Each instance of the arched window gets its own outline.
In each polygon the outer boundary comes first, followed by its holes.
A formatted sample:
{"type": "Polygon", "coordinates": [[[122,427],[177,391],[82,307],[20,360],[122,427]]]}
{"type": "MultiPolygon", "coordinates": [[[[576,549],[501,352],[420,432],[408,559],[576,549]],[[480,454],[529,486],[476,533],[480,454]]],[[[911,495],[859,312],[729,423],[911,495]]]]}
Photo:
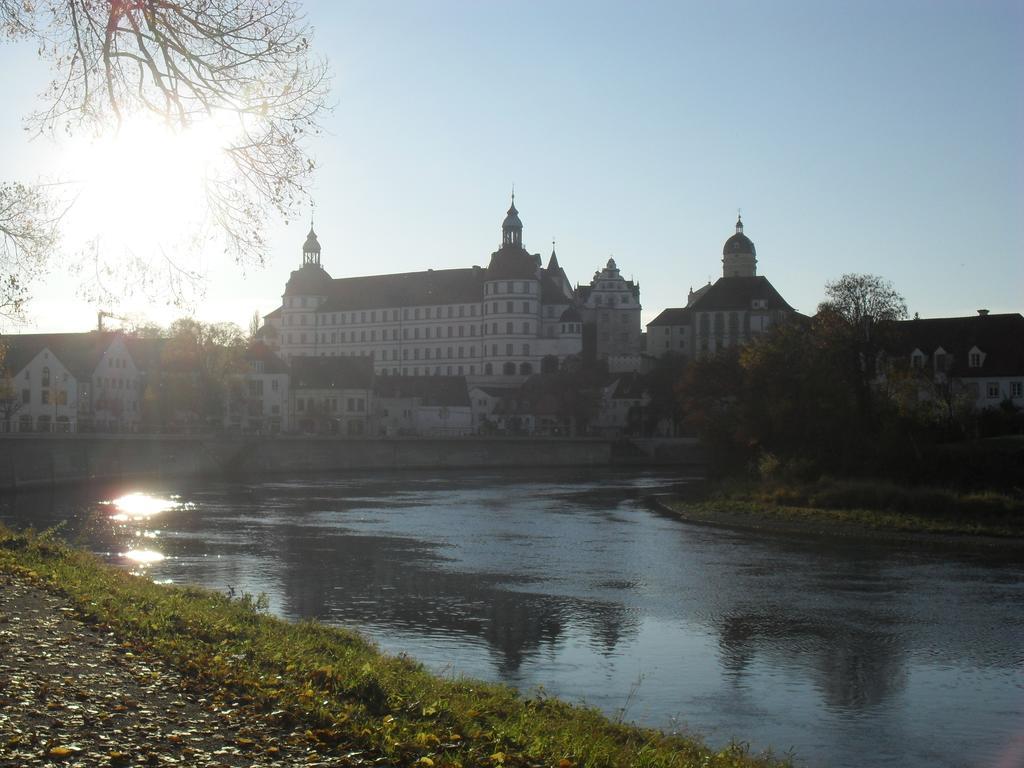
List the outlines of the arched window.
{"type": "Polygon", "coordinates": [[[520,365],[520,375],[532,375],[533,370],[532,368],[532,364],[528,362],[525,362],[520,365]]]}
{"type": "Polygon", "coordinates": [[[515,375],[516,371],[516,365],[512,362],[506,362],[503,366],[503,375],[515,375]]]}
{"type": "Polygon", "coordinates": [[[493,368],[492,364],[488,362],[484,366],[484,371],[485,375],[492,375],[493,373],[493,368]]]}

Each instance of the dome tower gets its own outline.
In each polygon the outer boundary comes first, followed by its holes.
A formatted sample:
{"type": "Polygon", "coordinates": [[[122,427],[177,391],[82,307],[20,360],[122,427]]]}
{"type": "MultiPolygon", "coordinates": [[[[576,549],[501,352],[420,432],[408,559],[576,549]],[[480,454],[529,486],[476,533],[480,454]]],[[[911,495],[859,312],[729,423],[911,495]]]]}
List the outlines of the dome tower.
{"type": "Polygon", "coordinates": [[[744,229],[741,217],[737,217],[736,232],[725,243],[723,249],[723,277],[751,277],[756,276],[756,251],[753,243],[744,233],[744,229]]]}

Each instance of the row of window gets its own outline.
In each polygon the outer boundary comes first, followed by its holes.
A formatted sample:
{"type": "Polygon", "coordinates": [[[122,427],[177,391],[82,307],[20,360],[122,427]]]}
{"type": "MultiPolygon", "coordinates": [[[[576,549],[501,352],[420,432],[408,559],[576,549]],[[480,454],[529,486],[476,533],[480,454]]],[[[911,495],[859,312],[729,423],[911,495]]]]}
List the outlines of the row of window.
{"type": "MultiPolygon", "coordinates": [[[[350,324],[345,321],[350,313],[340,313],[341,323],[338,323],[338,314],[333,312],[329,323],[326,315],[312,314],[286,315],[286,325],[293,326],[308,326],[312,325],[323,326],[336,326],[350,324]]],[[[360,317],[358,324],[374,324],[378,322],[376,310],[371,310],[367,321],[368,312],[364,311],[358,313],[360,317]]],[[[535,313],[533,302],[525,301],[519,303],[518,313],[530,315],[535,313]]],[[[500,303],[496,301],[484,306],[484,310],[490,309],[489,314],[502,314],[500,303]]],[[[398,322],[398,310],[393,310],[394,317],[389,320],[386,316],[388,311],[382,309],[380,323],[398,322]]],[[[516,302],[506,300],[504,314],[517,314],[516,302]]],[[[405,309],[406,319],[421,320],[419,307],[411,311],[415,317],[409,318],[410,310],[405,309]]],[[[430,307],[426,307],[424,320],[442,319],[440,306],[435,319],[431,317],[430,307]]],[[[351,312],[351,324],[356,324],[357,312],[351,312]]],[[[470,316],[476,317],[476,307],[472,306],[470,316]]],[[[451,311],[453,307],[448,307],[449,313],[449,318],[454,319],[451,311]]],[[[465,316],[460,310],[459,317],[465,316]]],[[[397,333],[397,329],[393,329],[393,333],[397,333]]],[[[386,328],[383,333],[388,333],[386,328]]]]}
{"type": "MultiPolygon", "coordinates": [[[[365,398],[361,397],[347,397],[345,405],[345,411],[349,413],[361,413],[366,411],[365,398]]],[[[312,397],[307,398],[296,397],[296,412],[299,413],[311,412],[316,409],[317,399],[312,397]]],[[[339,398],[329,397],[321,400],[323,411],[331,413],[339,413],[339,398]]]]}
{"type": "MultiPolygon", "coordinates": [[[[321,325],[335,325],[398,322],[400,315],[399,309],[381,309],[344,312],[332,312],[328,323],[326,312],[309,315],[289,315],[288,323],[293,325],[293,318],[298,317],[297,324],[302,325],[314,324],[321,325]]],[[[478,304],[452,305],[432,307],[406,307],[401,312],[402,320],[410,320],[475,317],[478,313],[478,304]]],[[[299,304],[301,308],[307,308],[306,297],[300,297],[299,304]]],[[[289,297],[286,306],[295,306],[295,297],[289,297]]],[[[314,304],[309,308],[316,309],[314,304]]]]}
{"type": "MultiPolygon", "coordinates": [[[[932,355],[935,369],[941,371],[947,371],[952,366],[953,356],[946,353],[941,348],[932,355]]],[[[976,349],[968,353],[968,364],[969,368],[981,368],[985,357],[984,353],[976,349]]],[[[924,367],[925,355],[917,349],[911,356],[911,364],[913,368],[920,369],[924,367]]]]}
{"type": "Polygon", "coordinates": [[[509,293],[513,294],[519,293],[524,294],[535,294],[537,291],[537,283],[534,281],[503,281],[499,282],[490,282],[485,284],[485,295],[509,293]]]}
{"type": "MultiPolygon", "coordinates": [[[[450,376],[455,375],[462,376],[467,375],[467,368],[461,365],[457,366],[448,365],[448,366],[423,367],[403,368],[394,367],[381,369],[380,373],[385,376],[392,375],[409,375],[418,376],[422,374],[427,376],[434,375],[446,375],[450,376]]],[[[475,365],[468,365],[468,375],[475,376],[477,370],[475,365]]]]}
{"type": "MultiPolygon", "coordinates": [[[[386,368],[380,372],[384,375],[416,376],[465,375],[463,366],[458,366],[457,370],[452,366],[436,366],[432,369],[428,367],[404,367],[400,368],[393,366],[390,370],[386,368]]],[[[501,370],[502,374],[507,376],[518,375],[528,376],[533,374],[534,370],[533,364],[529,362],[515,363],[510,361],[502,364],[501,370]]],[[[482,369],[483,375],[495,375],[495,365],[489,362],[484,364],[482,369]]],[[[471,365],[469,369],[469,376],[476,376],[476,367],[471,365]]]]}
{"type": "Polygon", "coordinates": [[[605,297],[601,295],[595,295],[595,302],[596,306],[614,306],[617,304],[628,305],[632,303],[632,299],[630,295],[617,296],[613,295],[605,297]]]}
{"type": "MultiPolygon", "coordinates": [[[[254,380],[249,380],[248,383],[249,395],[253,397],[262,397],[264,393],[264,381],[261,379],[256,379],[254,380]]],[[[271,386],[270,387],[271,391],[275,393],[279,391],[279,380],[275,378],[270,381],[271,386]]]]}
{"type": "MultiPolygon", "coordinates": [[[[374,343],[378,341],[376,329],[349,332],[343,331],[319,332],[319,344],[374,343]]],[[[447,338],[465,338],[465,326],[448,326],[446,337],[442,327],[402,328],[402,339],[412,341],[421,340],[421,329],[423,340],[447,338]]],[[[515,321],[505,321],[504,328],[504,335],[523,335],[532,336],[535,330],[532,322],[524,321],[517,327],[515,321]]],[[[302,332],[294,333],[290,331],[285,334],[286,344],[297,344],[317,343],[317,334],[302,332]]],[[[398,329],[385,329],[381,333],[380,341],[398,341],[398,329]]],[[[581,333],[580,324],[562,324],[562,333],[581,333]]],[[[499,335],[499,322],[492,322],[490,326],[490,335],[495,336],[499,335]]],[[[477,326],[471,324],[468,328],[470,337],[476,337],[477,326]]],[[[487,328],[486,325],[480,327],[481,335],[486,335],[487,328]]],[[[548,337],[554,337],[554,328],[549,328],[548,337]]]]}
{"type": "MultiPolygon", "coordinates": [[[[986,395],[988,399],[993,400],[1001,399],[1005,396],[998,382],[988,382],[986,388],[986,395]]],[[[1009,397],[1012,399],[1019,399],[1024,397],[1024,382],[1018,381],[1010,381],[1009,397]]],[[[975,397],[978,397],[978,384],[972,384],[971,388],[975,397]]]]}
{"type": "MultiPolygon", "coordinates": [[[[520,309],[519,314],[534,314],[534,306],[532,302],[524,301],[519,304],[520,309]]],[[[490,306],[489,314],[493,315],[498,314],[502,314],[500,302],[494,301],[490,305],[484,304],[485,311],[490,306]]],[[[504,314],[517,314],[516,302],[512,301],[506,301],[505,304],[504,314]]]]}
{"type": "MultiPolygon", "coordinates": [[[[66,405],[68,401],[68,394],[66,390],[60,389],[55,391],[55,395],[51,401],[51,390],[44,388],[41,392],[41,404],[46,405],[53,403],[57,405],[66,405]]],[[[30,405],[32,400],[30,389],[26,388],[22,390],[22,404],[30,405]]]]}
{"type": "MultiPolygon", "coordinates": [[[[739,334],[741,322],[740,313],[736,312],[716,312],[712,313],[700,313],[698,321],[699,334],[706,336],[711,332],[712,321],[715,335],[720,336],[727,332],[731,337],[739,334]]],[[[751,329],[751,319],[749,314],[743,313],[742,318],[742,330],[744,334],[749,334],[751,329]]]]}

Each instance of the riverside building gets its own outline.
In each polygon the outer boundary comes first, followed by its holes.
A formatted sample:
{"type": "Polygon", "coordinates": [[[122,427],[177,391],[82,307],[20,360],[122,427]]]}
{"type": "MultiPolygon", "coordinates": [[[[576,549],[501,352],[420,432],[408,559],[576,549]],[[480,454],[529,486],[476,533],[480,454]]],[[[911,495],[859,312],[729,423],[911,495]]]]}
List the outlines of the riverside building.
{"type": "Polygon", "coordinates": [[[709,283],[696,291],[690,290],[685,307],[664,309],[647,327],[647,351],[649,355],[661,357],[672,355],[691,358],[712,354],[723,349],[745,343],[796,313],[766,277],[758,275],[755,244],[745,235],[742,219],[738,217],[734,234],[727,239],[723,247],[722,261],[723,275],[713,284],[709,283]]]}
{"type": "MultiPolygon", "coordinates": [[[[501,227],[501,243],[484,268],[480,266],[334,279],[321,264],[322,247],[312,227],[303,246],[301,267],[292,272],[283,292],[281,306],[266,316],[263,338],[286,361],[296,357],[359,356],[371,358],[376,375],[435,376],[461,376],[510,381],[558,367],[566,358],[582,354],[585,301],[606,289],[574,291],[553,250],[545,268],[539,254],[531,254],[523,245],[523,225],[513,199],[501,227]]],[[[634,336],[639,352],[639,288],[627,288],[636,327],[634,336]]],[[[617,272],[610,274],[598,284],[618,285],[617,272]]]]}

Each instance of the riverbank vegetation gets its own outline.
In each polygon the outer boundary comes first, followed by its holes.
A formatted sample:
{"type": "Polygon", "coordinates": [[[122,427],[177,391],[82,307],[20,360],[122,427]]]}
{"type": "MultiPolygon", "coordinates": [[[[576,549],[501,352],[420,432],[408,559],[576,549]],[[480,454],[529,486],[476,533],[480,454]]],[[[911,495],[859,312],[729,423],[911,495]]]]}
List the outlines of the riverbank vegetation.
{"type": "MultiPolygon", "coordinates": [[[[130,654],[159,657],[191,677],[224,708],[246,707],[270,732],[275,728],[304,731],[306,740],[337,765],[368,765],[378,761],[397,766],[556,766],[560,768],[619,766],[738,768],[784,764],[769,757],[752,757],[737,743],[715,751],[689,736],[668,735],[611,721],[593,709],[567,704],[540,694],[524,698],[508,687],[464,679],[442,679],[408,658],[385,656],[359,635],[313,622],[290,623],[267,615],[261,600],[247,596],[238,599],[198,589],[160,585],[127,573],[43,534],[15,533],[0,527],[0,570],[15,573],[68,598],[82,618],[119,638],[130,654]]],[[[261,750],[258,739],[246,747],[261,750]]]]}
{"type": "Polygon", "coordinates": [[[721,481],[713,485],[702,500],[668,500],[667,506],[690,520],[737,525],[765,523],[805,531],[846,533],[862,531],[1009,537],[1024,537],[1024,502],[1008,494],[989,491],[964,493],[937,487],[908,486],[881,480],[826,478],[805,482],[793,481],[737,480],[721,481]]]}

